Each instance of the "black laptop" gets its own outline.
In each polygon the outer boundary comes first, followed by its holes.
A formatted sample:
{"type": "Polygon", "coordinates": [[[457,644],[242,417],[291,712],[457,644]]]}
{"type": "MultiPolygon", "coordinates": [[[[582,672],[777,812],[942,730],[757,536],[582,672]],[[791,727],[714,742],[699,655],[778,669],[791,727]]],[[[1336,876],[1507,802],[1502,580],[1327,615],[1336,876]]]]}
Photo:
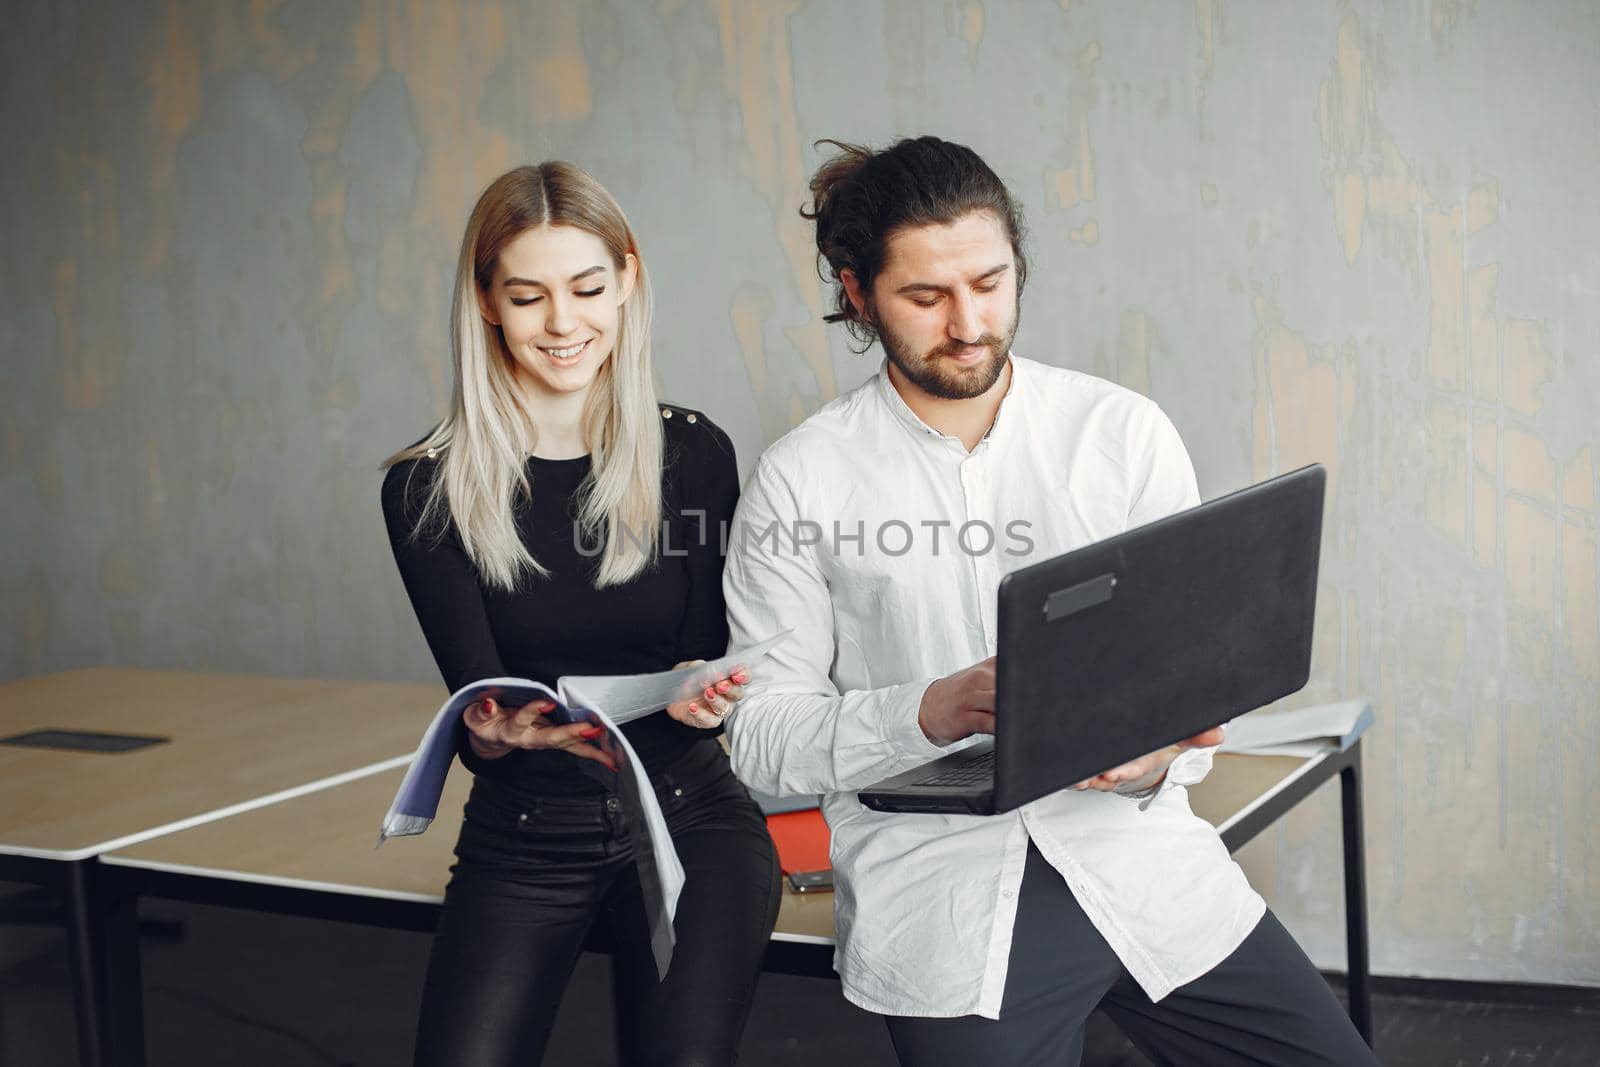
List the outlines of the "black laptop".
{"type": "Polygon", "coordinates": [[[998,592],[996,736],[875,785],[859,793],[862,804],[879,811],[987,814],[1008,811],[1299,690],[1309,675],[1326,471],[1315,464],[1004,576],[998,592]]]}

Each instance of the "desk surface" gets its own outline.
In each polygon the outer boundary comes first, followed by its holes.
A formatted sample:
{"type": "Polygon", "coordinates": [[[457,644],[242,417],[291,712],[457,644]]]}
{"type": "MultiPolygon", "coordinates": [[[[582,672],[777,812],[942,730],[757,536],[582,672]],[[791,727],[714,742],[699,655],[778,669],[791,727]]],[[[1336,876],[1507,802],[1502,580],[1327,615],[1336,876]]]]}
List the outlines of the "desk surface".
{"type": "Polygon", "coordinates": [[[1215,756],[1211,773],[1199,784],[1188,787],[1190,805],[1194,813],[1223,831],[1300,776],[1311,771],[1315,764],[1336,753],[1330,743],[1317,757],[1310,757],[1221,753],[1215,756]]]}
{"type": "MultiPolygon", "coordinates": [[[[435,823],[424,835],[395,839],[374,851],[377,828],[402,778],[402,769],[388,770],[138,844],[101,857],[108,863],[272,885],[425,902],[441,900],[470,778],[459,766],[452,770],[435,823]]],[[[1221,754],[1209,779],[1189,791],[1196,813],[1222,827],[1313,766],[1315,758],[1221,754]]],[[[786,887],[775,939],[830,943],[834,932],[832,893],[796,894],[786,887]]]]}
{"type": "Polygon", "coordinates": [[[225,814],[237,806],[267,802],[287,790],[311,787],[386,761],[404,763],[445,694],[439,685],[288,679],[102,668],[66,672],[0,685],[0,737],[41,729],[85,730],[170,737],[169,742],[122,753],[93,753],[0,745],[0,853],[74,860],[181,827],[188,821],[225,814]]]}
{"type": "MultiPolygon", "coordinates": [[[[104,862],[263,884],[430,903],[441,901],[471,777],[456,765],[449,776],[435,823],[422,835],[392,839],[376,850],[377,829],[403,777],[403,768],[389,770],[144,842],[102,857],[104,862]]],[[[786,891],[778,930],[796,940],[831,940],[833,929],[832,894],[798,894],[786,891]]]]}

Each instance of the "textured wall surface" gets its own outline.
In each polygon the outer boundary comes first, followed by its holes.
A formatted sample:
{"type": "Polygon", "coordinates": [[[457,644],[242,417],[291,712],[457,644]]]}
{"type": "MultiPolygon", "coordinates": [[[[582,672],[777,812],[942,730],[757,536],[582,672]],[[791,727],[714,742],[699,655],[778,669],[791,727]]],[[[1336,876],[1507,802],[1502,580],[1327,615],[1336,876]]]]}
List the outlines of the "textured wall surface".
{"type": "MultiPolygon", "coordinates": [[[[1600,614],[1596,548],[1600,380],[1600,13],[1588,2],[915,2],[688,0],[515,3],[103,2],[12,5],[0,49],[4,285],[0,285],[0,485],[5,500],[0,679],[93,663],[380,678],[436,678],[393,569],[377,509],[378,461],[440,416],[447,396],[446,309],[459,229],[480,186],[511,164],[559,155],[595,171],[632,214],[656,282],[663,395],[710,412],[736,439],[745,471],[765,443],[877,367],[819,320],[825,306],[800,205],[819,136],[874,142],[930,131],[975,145],[1028,205],[1035,267],[1017,350],[1119,380],[1158,399],[1188,440],[1206,496],[1317,459],[1332,474],[1314,681],[1295,702],[1369,695],[1381,718],[1368,747],[1368,851],[1375,970],[1387,973],[1600,984],[1600,614]]],[[[1252,876],[1320,963],[1342,967],[1337,798],[1327,790],[1243,855],[1252,876]]]]}

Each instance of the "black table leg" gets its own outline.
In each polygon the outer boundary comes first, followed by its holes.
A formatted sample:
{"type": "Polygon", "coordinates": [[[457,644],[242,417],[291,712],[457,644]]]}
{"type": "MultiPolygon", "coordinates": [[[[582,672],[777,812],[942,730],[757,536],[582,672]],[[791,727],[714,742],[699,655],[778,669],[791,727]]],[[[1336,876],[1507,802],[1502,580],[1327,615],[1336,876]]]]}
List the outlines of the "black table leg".
{"type": "Polygon", "coordinates": [[[1357,1030],[1370,1047],[1372,1043],[1372,1019],[1369,980],[1368,927],[1365,886],[1364,833],[1361,798],[1361,772],[1360,741],[1352,746],[1349,763],[1340,771],[1344,856],[1345,902],[1349,1011],[1357,1030]]]}
{"type": "Polygon", "coordinates": [[[100,893],[105,970],[104,1039],[115,1067],[143,1067],[145,1062],[140,935],[137,894],[120,888],[114,874],[116,868],[102,867],[100,893]]]}
{"type": "Polygon", "coordinates": [[[107,1067],[111,1062],[105,1042],[105,1023],[106,987],[103,919],[98,900],[98,861],[91,858],[67,863],[63,888],[66,906],[65,922],[77,1026],[79,1061],[82,1067],[107,1067]]]}

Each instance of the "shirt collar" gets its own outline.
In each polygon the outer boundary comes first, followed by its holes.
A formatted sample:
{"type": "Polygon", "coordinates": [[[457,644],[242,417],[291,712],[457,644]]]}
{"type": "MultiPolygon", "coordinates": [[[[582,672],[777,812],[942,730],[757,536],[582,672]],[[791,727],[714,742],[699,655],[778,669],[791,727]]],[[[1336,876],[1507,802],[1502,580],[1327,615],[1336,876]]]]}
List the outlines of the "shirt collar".
{"type": "Polygon", "coordinates": [[[1006,393],[997,409],[995,419],[983,440],[997,444],[1001,443],[1005,435],[1011,433],[1014,426],[1023,418],[1019,411],[1024,402],[1019,398],[1026,394],[1026,386],[1020,384],[1025,376],[1024,361],[1016,357],[1014,352],[1008,352],[1011,371],[1006,393]]]}
{"type": "MultiPolygon", "coordinates": [[[[906,403],[889,378],[887,357],[881,362],[877,378],[878,389],[884,404],[903,426],[921,436],[960,442],[955,438],[940,432],[925,423],[906,403]]],[[[1012,352],[1007,354],[1011,365],[1011,374],[1006,393],[996,413],[995,419],[982,441],[990,441],[1000,437],[1003,429],[1007,429],[1016,418],[1008,418],[1007,411],[1018,406],[1011,401],[1018,392],[1019,377],[1022,373],[1022,362],[1012,352]]]]}
{"type": "Polygon", "coordinates": [[[877,377],[877,383],[882,401],[896,419],[908,429],[919,435],[937,438],[945,436],[926,424],[905,402],[890,379],[888,369],[889,363],[887,357],[881,362],[877,377]]]}

